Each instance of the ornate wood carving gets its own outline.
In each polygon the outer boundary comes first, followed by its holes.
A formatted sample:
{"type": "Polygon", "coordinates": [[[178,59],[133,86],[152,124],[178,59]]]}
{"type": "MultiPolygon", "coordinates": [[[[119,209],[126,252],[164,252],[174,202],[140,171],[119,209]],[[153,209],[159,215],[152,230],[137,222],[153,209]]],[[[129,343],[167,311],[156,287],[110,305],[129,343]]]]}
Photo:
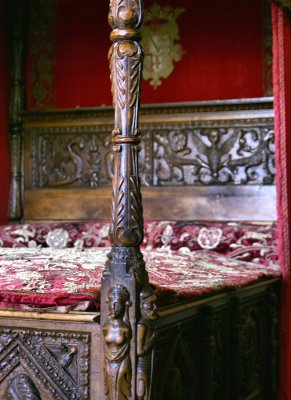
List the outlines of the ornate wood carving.
{"type": "Polygon", "coordinates": [[[115,122],[112,137],[112,148],[114,156],[113,198],[112,215],[112,244],[129,247],[139,245],[143,239],[142,224],[142,214],[138,167],[138,154],[140,150],[140,132],[138,128],[138,117],[140,86],[142,63],[142,50],[138,43],[141,18],[141,0],[112,0],[109,17],[109,21],[112,28],[111,39],[113,43],[109,54],[111,71],[113,101],[115,108],[115,122]]]}
{"type": "Polygon", "coordinates": [[[137,325],[137,389],[136,391],[138,400],[150,400],[151,386],[152,355],[153,347],[155,343],[157,334],[154,322],[158,316],[156,306],[156,295],[153,290],[148,284],[141,289],[140,296],[140,319],[137,325]]]}
{"type": "MultiPolygon", "coordinates": [[[[272,121],[257,120],[253,122],[242,120],[235,122],[231,121],[224,121],[224,126],[220,125],[218,120],[207,124],[203,121],[185,125],[166,122],[162,125],[142,125],[143,137],[138,165],[142,184],[146,186],[193,185],[232,185],[273,184],[275,180],[274,149],[274,134],[272,121]]],[[[32,161],[28,160],[32,165],[32,188],[61,187],[101,187],[109,185],[113,173],[111,164],[113,156],[110,150],[110,126],[106,125],[99,126],[85,126],[52,128],[48,127],[30,130],[32,137],[32,161]]],[[[129,185],[134,186],[136,179],[132,179],[129,185]]],[[[120,181],[121,187],[126,183],[120,181]]]]}
{"type": "Polygon", "coordinates": [[[38,390],[33,382],[30,377],[25,374],[19,374],[14,377],[10,382],[5,394],[5,400],[42,400],[38,390]]]}
{"type": "Polygon", "coordinates": [[[24,47],[25,31],[25,9],[26,1],[16,0],[10,6],[10,16],[13,24],[11,28],[12,35],[10,39],[12,51],[11,56],[11,68],[12,72],[11,77],[10,105],[9,116],[9,133],[10,155],[10,194],[8,215],[10,220],[17,220],[21,219],[23,211],[22,197],[23,181],[23,168],[22,164],[23,150],[23,131],[22,118],[19,113],[25,110],[25,100],[24,85],[25,79],[24,56],[25,51],[24,47]]]}
{"type": "Polygon", "coordinates": [[[129,293],[125,287],[121,285],[114,285],[109,291],[107,300],[109,311],[109,318],[105,323],[102,328],[105,346],[105,376],[106,394],[111,399],[126,399],[131,397],[131,389],[132,367],[130,355],[130,344],[132,335],[132,331],[128,315],[128,308],[131,306],[129,293]]]}
{"type": "Polygon", "coordinates": [[[33,135],[32,152],[32,185],[34,188],[55,187],[96,187],[109,185],[112,173],[111,169],[111,152],[109,147],[110,141],[110,127],[101,127],[99,132],[90,133],[91,130],[79,128],[70,130],[66,129],[60,130],[52,130],[38,131],[33,135]]]}
{"type": "Polygon", "coordinates": [[[182,400],[190,398],[197,398],[201,397],[202,381],[203,372],[202,361],[203,351],[201,338],[202,330],[199,328],[201,322],[196,309],[191,317],[181,320],[178,324],[173,322],[164,326],[158,328],[158,334],[154,352],[153,379],[153,389],[151,394],[153,399],[182,400]]]}
{"type": "Polygon", "coordinates": [[[156,180],[156,185],[173,184],[191,185],[212,184],[272,184],[274,180],[274,134],[273,129],[258,128],[254,127],[246,128],[224,128],[217,127],[196,129],[182,128],[178,130],[157,132],[154,137],[155,147],[155,162],[156,180]]]}
{"type": "MultiPolygon", "coordinates": [[[[110,232],[112,247],[102,279],[101,320],[105,366],[105,393],[110,400],[148,398],[150,369],[146,361],[151,352],[155,337],[153,333],[144,328],[149,326],[141,317],[139,328],[136,327],[141,305],[141,312],[146,315],[146,309],[148,304],[148,311],[147,320],[151,314],[150,309],[154,310],[153,301],[145,297],[145,288],[148,284],[148,277],[141,252],[139,246],[143,239],[143,217],[140,184],[138,155],[141,149],[140,144],[140,133],[138,125],[139,100],[142,65],[142,50],[139,44],[140,36],[139,32],[142,16],[142,0],[110,0],[109,22],[112,28],[111,39],[113,44],[109,53],[111,73],[113,99],[115,110],[115,120],[112,135],[112,146],[114,166],[112,184],[113,188],[112,211],[112,224],[110,232]],[[109,308],[109,317],[106,308],[106,300],[109,308]],[[140,385],[136,386],[138,378],[140,385]]],[[[155,296],[151,292],[150,297],[155,296]]]]}
{"type": "Polygon", "coordinates": [[[86,333],[69,332],[48,330],[41,330],[17,328],[13,329],[9,328],[1,328],[0,333],[0,388],[7,386],[6,391],[7,399],[19,400],[34,399],[41,399],[39,392],[44,391],[49,394],[54,400],[73,399],[89,399],[89,379],[90,335],[86,333]],[[11,375],[12,377],[7,384],[6,380],[11,375]],[[14,371],[20,371],[15,376],[14,371]],[[27,392],[27,398],[23,395],[27,392]],[[25,376],[29,373],[30,376],[25,376]]]}

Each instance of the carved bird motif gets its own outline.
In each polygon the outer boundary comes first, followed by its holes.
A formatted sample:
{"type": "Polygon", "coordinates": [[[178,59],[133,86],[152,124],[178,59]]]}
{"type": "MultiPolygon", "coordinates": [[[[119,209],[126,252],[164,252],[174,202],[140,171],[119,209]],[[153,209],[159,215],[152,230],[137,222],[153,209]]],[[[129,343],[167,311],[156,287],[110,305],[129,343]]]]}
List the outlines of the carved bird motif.
{"type": "Polygon", "coordinates": [[[83,169],[83,160],[80,154],[76,151],[75,147],[79,147],[79,150],[83,150],[85,147],[85,143],[84,139],[81,138],[79,141],[75,140],[67,144],[67,148],[70,162],[73,164],[74,168],[74,173],[63,179],[58,180],[50,183],[48,186],[61,186],[73,183],[82,179],[83,169]]]}
{"type": "Polygon", "coordinates": [[[199,153],[200,153],[197,157],[200,163],[200,167],[202,167],[209,169],[211,175],[214,179],[218,178],[219,171],[224,167],[228,166],[231,160],[231,156],[230,152],[238,138],[234,131],[235,130],[230,130],[231,134],[224,142],[220,143],[221,135],[221,131],[216,129],[211,129],[206,132],[206,135],[211,145],[206,145],[197,135],[194,131],[192,135],[192,139],[199,153]],[[201,155],[205,156],[208,161],[204,161],[201,155]]]}

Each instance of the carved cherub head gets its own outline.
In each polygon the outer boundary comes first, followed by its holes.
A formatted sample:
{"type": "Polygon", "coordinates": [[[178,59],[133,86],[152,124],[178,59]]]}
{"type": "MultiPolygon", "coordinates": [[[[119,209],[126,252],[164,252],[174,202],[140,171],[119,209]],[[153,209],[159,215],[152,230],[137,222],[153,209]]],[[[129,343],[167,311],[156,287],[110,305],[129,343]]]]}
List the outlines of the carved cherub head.
{"type": "Polygon", "coordinates": [[[183,132],[174,132],[173,136],[172,137],[171,146],[174,152],[180,152],[183,150],[187,147],[187,135],[183,132]]]}
{"type": "Polygon", "coordinates": [[[208,135],[207,135],[210,142],[214,145],[218,144],[220,136],[219,137],[219,133],[218,130],[212,129],[208,132],[208,135]]]}
{"type": "Polygon", "coordinates": [[[114,319],[120,319],[124,316],[126,308],[126,306],[129,306],[130,304],[129,300],[130,298],[128,290],[123,286],[121,285],[114,285],[109,291],[107,300],[109,311],[109,315],[114,319]]]}
{"type": "Polygon", "coordinates": [[[140,293],[140,308],[141,314],[144,319],[153,320],[154,320],[158,317],[157,310],[156,301],[157,299],[155,291],[152,289],[150,285],[145,285],[142,289],[140,293]]]}

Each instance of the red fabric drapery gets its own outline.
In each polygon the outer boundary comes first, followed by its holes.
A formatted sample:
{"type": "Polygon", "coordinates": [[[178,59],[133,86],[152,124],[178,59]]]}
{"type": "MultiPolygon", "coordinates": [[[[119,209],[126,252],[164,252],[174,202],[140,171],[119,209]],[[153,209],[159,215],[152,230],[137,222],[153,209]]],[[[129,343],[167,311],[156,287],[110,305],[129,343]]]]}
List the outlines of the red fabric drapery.
{"type": "Polygon", "coordinates": [[[273,3],[273,69],[274,93],[276,154],[278,221],[279,246],[280,262],[283,278],[281,306],[281,331],[280,342],[281,350],[280,379],[279,392],[278,396],[279,400],[291,400],[291,395],[291,293],[290,255],[291,247],[291,222],[289,218],[291,214],[291,172],[290,168],[291,162],[291,75],[291,14],[287,11],[282,9],[277,5],[273,3]]]}

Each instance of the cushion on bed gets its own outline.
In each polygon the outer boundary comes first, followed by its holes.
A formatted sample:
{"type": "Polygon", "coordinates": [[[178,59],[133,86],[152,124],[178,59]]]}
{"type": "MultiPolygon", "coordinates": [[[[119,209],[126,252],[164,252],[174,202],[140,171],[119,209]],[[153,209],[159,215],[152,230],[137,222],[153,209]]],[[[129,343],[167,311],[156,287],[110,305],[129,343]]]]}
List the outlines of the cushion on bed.
{"type": "Polygon", "coordinates": [[[173,250],[183,252],[189,252],[201,249],[214,251],[222,255],[246,261],[257,262],[264,265],[268,265],[278,263],[277,240],[277,228],[275,223],[269,224],[256,224],[244,222],[218,222],[208,221],[204,222],[182,221],[153,221],[145,224],[145,244],[147,248],[152,248],[158,250],[173,250]]]}
{"type": "MultiPolygon", "coordinates": [[[[233,258],[260,263],[266,265],[278,262],[277,243],[277,232],[275,224],[260,225],[241,222],[233,223],[178,221],[174,222],[168,221],[145,222],[145,236],[142,248],[160,250],[158,251],[171,250],[189,252],[202,249],[211,250],[223,255],[233,258]]],[[[90,222],[84,223],[29,224],[4,226],[0,227],[0,247],[31,247],[76,248],[81,249],[110,246],[108,222],[90,222]]]]}
{"type": "MultiPolygon", "coordinates": [[[[99,295],[101,276],[109,248],[99,248],[82,251],[77,249],[43,249],[15,248],[13,249],[2,249],[0,253],[0,308],[23,309],[29,307],[37,308],[62,306],[70,309],[76,306],[79,307],[87,303],[98,310],[99,304],[99,295]]],[[[220,256],[210,251],[197,251],[190,254],[183,254],[174,251],[166,252],[157,252],[150,250],[143,250],[151,284],[156,288],[158,296],[160,302],[167,302],[224,290],[238,288],[256,281],[265,277],[275,277],[280,276],[279,266],[274,265],[269,267],[220,256]]]]}
{"type": "Polygon", "coordinates": [[[67,248],[75,247],[80,248],[103,247],[110,246],[109,235],[109,222],[90,222],[88,223],[46,223],[23,224],[0,226],[0,247],[27,247],[31,248],[40,247],[67,248]]]}

